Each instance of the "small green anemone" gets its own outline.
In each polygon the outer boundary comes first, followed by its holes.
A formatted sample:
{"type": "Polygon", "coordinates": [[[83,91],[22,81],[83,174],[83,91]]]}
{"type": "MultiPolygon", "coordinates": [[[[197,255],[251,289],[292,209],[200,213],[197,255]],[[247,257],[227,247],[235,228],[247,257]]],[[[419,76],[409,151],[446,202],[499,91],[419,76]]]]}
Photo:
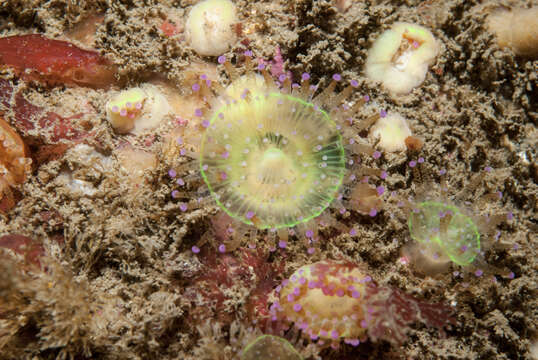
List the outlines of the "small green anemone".
{"type": "Polygon", "coordinates": [[[264,335],[259,337],[251,343],[246,346],[241,355],[241,360],[302,360],[302,358],[289,342],[282,338],[270,335],[264,335]]]}
{"type": "Polygon", "coordinates": [[[340,186],[345,172],[345,158],[342,139],[337,126],[328,113],[312,103],[290,95],[278,92],[245,94],[238,100],[230,101],[215,111],[203,136],[200,163],[201,174],[218,205],[231,216],[247,224],[253,224],[261,229],[291,227],[316,217],[326,209],[335,197],[340,186]]]}
{"type": "Polygon", "coordinates": [[[453,262],[459,265],[464,266],[471,264],[480,251],[480,236],[478,228],[472,219],[463,213],[458,207],[440,202],[431,201],[427,201],[416,204],[408,219],[408,225],[411,237],[418,242],[436,247],[453,262]]]}

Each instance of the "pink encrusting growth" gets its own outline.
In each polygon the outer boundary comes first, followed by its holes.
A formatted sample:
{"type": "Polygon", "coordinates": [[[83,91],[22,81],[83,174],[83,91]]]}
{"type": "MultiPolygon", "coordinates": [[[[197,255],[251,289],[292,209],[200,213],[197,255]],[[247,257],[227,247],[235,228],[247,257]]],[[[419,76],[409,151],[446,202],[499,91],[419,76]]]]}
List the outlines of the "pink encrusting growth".
{"type": "Polygon", "coordinates": [[[38,162],[42,160],[61,155],[70,145],[75,144],[90,136],[90,132],[74,125],[73,121],[82,118],[84,114],[80,113],[67,117],[63,117],[56,113],[49,111],[42,107],[33,104],[25,98],[21,91],[16,90],[10,82],[0,78],[0,114],[4,114],[5,120],[10,120],[28,144],[38,146],[38,150],[34,155],[38,162]]]}
{"type": "Polygon", "coordinates": [[[203,267],[201,273],[195,277],[191,285],[185,289],[185,297],[193,302],[204,301],[204,303],[197,303],[197,310],[190,314],[198,320],[210,317],[215,317],[224,322],[230,321],[233,315],[228,305],[234,297],[234,288],[238,286],[244,286],[250,289],[242,308],[250,321],[256,321],[256,319],[268,317],[268,297],[278,283],[277,278],[284,268],[284,262],[268,262],[268,255],[264,251],[244,248],[240,250],[239,256],[235,257],[229,254],[218,254],[214,251],[205,249],[200,257],[203,267]],[[211,302],[211,310],[208,311],[205,301],[211,302]]]}
{"type": "Polygon", "coordinates": [[[451,307],[441,304],[430,304],[414,298],[392,287],[379,287],[373,281],[359,266],[353,263],[328,260],[300,267],[289,279],[284,280],[275,290],[278,300],[273,303],[270,308],[273,321],[282,321],[292,324],[306,336],[320,345],[331,344],[334,348],[342,340],[347,344],[355,346],[369,338],[374,341],[382,339],[398,344],[406,340],[410,324],[418,321],[442,331],[443,327],[453,322],[451,307]]]}

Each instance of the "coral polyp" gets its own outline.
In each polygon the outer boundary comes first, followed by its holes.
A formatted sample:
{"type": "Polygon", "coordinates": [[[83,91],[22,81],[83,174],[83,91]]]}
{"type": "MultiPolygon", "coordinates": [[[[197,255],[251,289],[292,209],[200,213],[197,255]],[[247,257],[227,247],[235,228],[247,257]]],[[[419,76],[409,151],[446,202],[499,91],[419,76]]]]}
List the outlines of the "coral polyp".
{"type": "Polygon", "coordinates": [[[344,151],[341,138],[336,125],[325,111],[313,104],[296,97],[276,92],[264,94],[249,94],[216,110],[203,137],[200,162],[202,174],[217,202],[229,215],[249,224],[255,224],[259,229],[290,227],[319,215],[332,201],[336,195],[345,172],[344,151]]]}

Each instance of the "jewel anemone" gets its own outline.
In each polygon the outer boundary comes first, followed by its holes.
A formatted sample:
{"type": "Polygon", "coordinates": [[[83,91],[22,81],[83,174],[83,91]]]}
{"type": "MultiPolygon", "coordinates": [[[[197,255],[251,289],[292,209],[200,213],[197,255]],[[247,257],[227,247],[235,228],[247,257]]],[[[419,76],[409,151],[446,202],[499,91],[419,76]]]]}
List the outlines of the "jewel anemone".
{"type": "MultiPolygon", "coordinates": [[[[318,224],[330,225],[349,231],[327,208],[335,208],[343,214],[349,209],[373,216],[381,209],[380,197],[385,189],[381,186],[376,187],[368,184],[370,175],[385,179],[386,173],[379,169],[361,165],[360,153],[376,159],[381,155],[357,135],[387,113],[383,111],[358,120],[358,110],[370,99],[356,96],[350,103],[347,99],[359,84],[353,80],[338,93],[334,90],[342,81],[341,75],[335,74],[327,87],[318,93],[318,86],[310,84],[310,74],[303,73],[300,83],[293,83],[288,75],[282,74],[276,81],[263,64],[257,65],[257,71],[252,71],[252,52],[245,51],[245,74],[239,75],[238,70],[223,55],[218,59],[232,83],[226,87],[211,81],[204,75],[191,87],[205,102],[205,107],[196,109],[195,115],[203,132],[197,156],[199,170],[212,198],[232,219],[228,227],[231,237],[239,238],[243,235],[267,229],[285,242],[290,234],[301,234],[304,238],[315,240],[318,224]],[[213,92],[217,95],[214,101],[207,100],[213,92]]],[[[182,211],[205,202],[202,192],[175,191],[175,198],[198,198],[185,204],[182,211]]],[[[182,179],[183,190],[187,187],[182,179]]]]}
{"type": "MultiPolygon", "coordinates": [[[[506,247],[499,240],[500,232],[496,227],[501,223],[512,218],[512,214],[500,212],[484,214],[483,209],[492,207],[493,203],[502,199],[502,192],[487,193],[480,196],[480,184],[493,169],[487,167],[485,172],[475,174],[462,190],[455,194],[451,194],[445,176],[447,170],[440,170],[441,183],[438,190],[436,186],[428,186],[429,190],[422,194],[420,198],[415,200],[407,199],[400,201],[398,205],[403,208],[408,220],[409,233],[414,242],[407,244],[403,249],[404,257],[412,261],[415,267],[427,273],[435,273],[447,271],[450,265],[454,264],[473,271],[479,278],[485,271],[509,276],[513,274],[505,269],[500,269],[485,262],[485,251],[493,247],[506,247]],[[464,200],[472,193],[473,202],[464,200]],[[491,236],[495,231],[495,237],[491,236]]],[[[417,165],[413,160],[409,165],[415,169],[417,165]]]]}

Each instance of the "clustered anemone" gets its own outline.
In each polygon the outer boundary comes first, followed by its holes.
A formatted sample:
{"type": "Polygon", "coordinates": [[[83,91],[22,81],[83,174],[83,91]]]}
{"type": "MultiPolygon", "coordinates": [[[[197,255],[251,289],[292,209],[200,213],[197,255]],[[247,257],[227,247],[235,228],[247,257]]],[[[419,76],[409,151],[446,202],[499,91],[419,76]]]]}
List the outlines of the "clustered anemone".
{"type": "MultiPolygon", "coordinates": [[[[194,155],[198,160],[199,171],[212,197],[221,209],[233,219],[228,228],[231,237],[237,240],[248,234],[253,238],[258,231],[265,230],[277,235],[282,244],[286,242],[290,233],[315,242],[318,223],[345,228],[328,209],[332,208],[343,214],[348,209],[375,216],[381,208],[380,196],[385,192],[382,186],[375,187],[368,184],[368,176],[387,177],[383,170],[361,165],[359,154],[377,159],[382,155],[356,135],[387,114],[383,110],[362,120],[356,117],[357,111],[370,99],[366,96],[347,101],[359,84],[353,80],[339,93],[334,90],[342,80],[341,74],[333,74],[331,83],[324,89],[318,92],[318,86],[310,84],[310,75],[304,72],[298,84],[283,73],[275,82],[263,64],[259,64],[256,72],[252,72],[251,52],[247,50],[244,54],[246,72],[242,77],[224,56],[219,57],[219,63],[223,65],[232,83],[226,88],[211,82],[203,74],[192,90],[207,100],[212,89],[219,93],[215,101],[206,101],[206,106],[194,112],[204,130],[199,146],[201,151],[194,155]]],[[[182,210],[208,202],[203,190],[193,187],[194,192],[174,190],[172,197],[188,199],[193,196],[198,200],[183,204],[182,210]]],[[[182,189],[189,186],[181,179],[182,189]]]]}

